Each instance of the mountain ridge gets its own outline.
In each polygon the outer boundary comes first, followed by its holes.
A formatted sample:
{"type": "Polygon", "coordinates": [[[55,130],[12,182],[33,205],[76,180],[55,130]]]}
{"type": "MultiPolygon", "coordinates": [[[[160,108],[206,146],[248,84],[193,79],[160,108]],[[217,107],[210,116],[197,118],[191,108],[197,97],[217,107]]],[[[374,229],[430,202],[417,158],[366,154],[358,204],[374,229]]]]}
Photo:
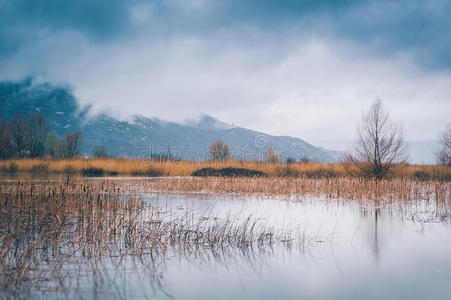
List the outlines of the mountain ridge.
{"type": "Polygon", "coordinates": [[[299,138],[288,136],[273,136],[265,133],[228,124],[204,113],[199,120],[188,120],[183,124],[140,115],[133,115],[127,120],[122,121],[103,113],[90,116],[90,106],[80,106],[69,86],[56,86],[49,83],[34,84],[32,77],[24,80],[15,82],[6,81],[0,82],[0,112],[9,120],[16,113],[22,113],[26,115],[36,112],[42,112],[49,120],[53,129],[60,137],[67,133],[77,130],[82,131],[84,138],[83,153],[90,154],[96,146],[105,146],[110,154],[121,157],[140,157],[145,158],[157,153],[166,152],[170,149],[172,155],[182,159],[191,160],[209,160],[209,147],[215,140],[222,140],[227,144],[233,157],[237,159],[250,160],[264,160],[264,153],[270,146],[278,152],[280,159],[292,158],[297,159],[307,159],[320,162],[338,162],[344,153],[314,146],[299,138]]]}

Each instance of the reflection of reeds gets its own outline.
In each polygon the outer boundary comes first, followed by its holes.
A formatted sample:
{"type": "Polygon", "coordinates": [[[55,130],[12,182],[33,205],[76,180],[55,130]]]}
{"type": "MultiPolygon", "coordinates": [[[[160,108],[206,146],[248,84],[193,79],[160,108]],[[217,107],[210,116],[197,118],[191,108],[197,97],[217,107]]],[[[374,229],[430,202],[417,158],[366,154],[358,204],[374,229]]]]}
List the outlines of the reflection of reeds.
{"type": "MultiPolygon", "coordinates": [[[[271,228],[249,217],[243,218],[232,216],[219,219],[212,215],[195,216],[190,210],[184,214],[150,205],[139,197],[140,192],[151,191],[229,193],[244,195],[290,196],[296,199],[319,195],[323,200],[332,199],[362,202],[369,200],[377,202],[378,207],[402,204],[419,208],[411,214],[401,214],[401,218],[424,221],[449,221],[451,183],[396,179],[377,181],[348,178],[315,179],[311,178],[230,178],[215,177],[203,178],[174,178],[140,179],[121,184],[108,180],[83,180],[69,175],[63,180],[29,178],[4,179],[0,185],[0,296],[22,297],[21,291],[56,292],[60,294],[81,291],[85,288],[105,293],[108,288],[101,286],[115,281],[111,277],[125,268],[141,269],[155,289],[162,289],[161,268],[167,259],[173,256],[183,257],[189,261],[215,261],[227,264],[236,256],[252,261],[264,253],[271,252],[272,245],[278,243],[288,250],[296,244],[301,250],[307,249],[309,241],[305,233],[271,228]],[[77,283],[84,278],[88,281],[84,285],[77,283]]],[[[401,205],[398,210],[404,211],[401,205]]]]}
{"type": "MultiPolygon", "coordinates": [[[[351,165],[343,164],[299,163],[286,164],[280,163],[264,163],[252,161],[215,161],[201,162],[179,161],[160,161],[131,159],[104,158],[100,159],[83,159],[44,161],[38,159],[34,160],[29,159],[19,160],[0,161],[0,170],[6,172],[11,169],[11,165],[20,172],[31,172],[34,166],[41,165],[44,163],[48,165],[48,171],[52,173],[63,173],[69,169],[81,174],[83,169],[87,170],[91,168],[101,170],[103,174],[128,175],[151,176],[189,176],[195,171],[204,168],[243,168],[262,172],[272,177],[293,177],[324,178],[345,177],[351,175],[360,176],[357,169],[351,165]]],[[[421,180],[451,180],[451,167],[434,165],[399,165],[393,169],[393,173],[388,174],[392,177],[403,178],[411,178],[421,180]]]]}
{"type": "MultiPolygon", "coordinates": [[[[240,251],[254,251],[291,238],[289,233],[279,234],[270,227],[266,227],[251,218],[237,219],[236,216],[219,219],[208,216],[196,218],[189,212],[182,216],[152,206],[132,194],[125,193],[123,189],[110,182],[91,182],[70,180],[65,183],[59,181],[19,180],[4,181],[0,187],[0,286],[6,294],[14,293],[23,288],[27,290],[49,290],[52,286],[59,292],[63,292],[73,287],[75,278],[86,276],[87,272],[95,277],[108,273],[100,270],[106,259],[117,266],[137,255],[149,265],[158,266],[170,254],[189,256],[202,256],[205,251],[217,255],[227,249],[240,249],[240,251]]],[[[300,241],[299,245],[304,246],[306,241],[300,241]]]]}

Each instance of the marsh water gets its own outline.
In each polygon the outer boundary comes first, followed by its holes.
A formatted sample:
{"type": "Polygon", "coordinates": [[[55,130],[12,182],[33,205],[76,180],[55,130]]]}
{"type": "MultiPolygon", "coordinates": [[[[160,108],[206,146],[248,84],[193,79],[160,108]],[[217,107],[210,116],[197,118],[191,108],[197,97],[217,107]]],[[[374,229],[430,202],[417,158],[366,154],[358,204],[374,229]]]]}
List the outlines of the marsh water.
{"type": "MultiPolygon", "coordinates": [[[[288,230],[301,233],[306,240],[300,245],[275,245],[268,249],[251,251],[227,250],[220,254],[187,258],[174,257],[168,261],[161,274],[162,289],[156,293],[160,298],[201,299],[300,299],[449,299],[451,292],[451,233],[449,212],[438,213],[427,205],[415,206],[391,205],[383,207],[377,205],[312,198],[303,200],[224,196],[148,195],[148,201],[181,212],[188,209],[201,216],[209,215],[221,218],[228,214],[244,217],[250,215],[280,230],[288,230]]],[[[146,281],[130,280],[127,288],[137,296],[147,293],[146,281]]]]}
{"type": "Polygon", "coordinates": [[[213,249],[203,248],[188,251],[175,249],[161,261],[145,255],[123,257],[119,263],[115,258],[105,259],[101,265],[74,273],[75,266],[67,266],[67,275],[73,272],[68,289],[60,289],[58,280],[46,284],[47,288],[32,294],[36,298],[59,298],[63,297],[79,299],[135,298],[160,299],[451,299],[451,214],[446,207],[438,207],[434,201],[398,202],[352,201],[319,197],[286,197],[248,196],[225,194],[153,193],[144,191],[139,194],[149,204],[168,214],[168,218],[183,217],[211,222],[226,218],[238,221],[250,218],[260,225],[270,228],[282,236],[286,233],[286,239],[268,246],[256,247],[221,247],[213,249]]]}

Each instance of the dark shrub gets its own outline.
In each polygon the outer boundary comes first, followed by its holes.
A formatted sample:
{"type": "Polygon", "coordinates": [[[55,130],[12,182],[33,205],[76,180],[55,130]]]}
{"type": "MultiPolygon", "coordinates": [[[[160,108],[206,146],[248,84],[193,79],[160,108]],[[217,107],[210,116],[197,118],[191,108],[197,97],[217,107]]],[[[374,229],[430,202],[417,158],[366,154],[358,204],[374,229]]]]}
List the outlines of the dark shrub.
{"type": "Polygon", "coordinates": [[[47,176],[49,172],[49,169],[47,164],[40,164],[33,166],[31,169],[31,174],[34,176],[38,177],[47,176]]]}
{"type": "Polygon", "coordinates": [[[154,177],[158,177],[163,176],[163,171],[151,167],[149,168],[143,172],[140,171],[132,172],[133,177],[134,176],[143,176],[154,177]]]}
{"type": "Polygon", "coordinates": [[[7,171],[11,174],[16,174],[18,172],[18,168],[19,169],[17,164],[15,163],[11,163],[9,166],[8,170],[7,171]]]}
{"type": "Polygon", "coordinates": [[[435,180],[443,181],[448,182],[446,181],[451,181],[451,169],[445,166],[443,168],[443,166],[441,167],[432,169],[432,173],[431,178],[435,180]]]}
{"type": "Polygon", "coordinates": [[[108,154],[105,146],[96,146],[93,151],[93,154],[92,154],[94,158],[108,158],[109,156],[108,154]]]}
{"type": "Polygon", "coordinates": [[[305,164],[310,162],[310,159],[309,159],[305,157],[304,157],[300,159],[299,160],[300,163],[304,163],[305,164]]]}
{"type": "Polygon", "coordinates": [[[420,181],[426,181],[430,180],[431,177],[429,173],[424,171],[415,171],[413,175],[414,178],[420,181]]]}
{"type": "Polygon", "coordinates": [[[296,159],[294,158],[288,157],[286,160],[286,164],[291,164],[296,163],[296,159]]]}
{"type": "Polygon", "coordinates": [[[76,173],[76,171],[72,166],[68,165],[66,166],[65,166],[62,172],[64,173],[62,174],[71,175],[72,175],[76,173]]]}
{"type": "Polygon", "coordinates": [[[209,168],[202,168],[193,172],[191,175],[194,176],[206,177],[207,176],[219,176],[219,171],[216,169],[208,167],[209,168]]]}
{"type": "Polygon", "coordinates": [[[1,168],[1,172],[8,173],[12,174],[13,176],[16,172],[17,174],[18,169],[18,165],[14,163],[10,163],[12,164],[9,164],[9,166],[2,166],[1,168]]]}
{"type": "Polygon", "coordinates": [[[153,168],[148,168],[150,169],[146,170],[145,175],[151,177],[158,177],[163,176],[163,172],[160,170],[153,168]]]}
{"type": "Polygon", "coordinates": [[[265,173],[260,171],[243,168],[223,168],[219,170],[219,176],[234,177],[260,177],[267,176],[265,173]]]}
{"type": "Polygon", "coordinates": [[[117,176],[119,173],[116,171],[111,171],[110,170],[109,175],[113,176],[117,176]]]}
{"type": "Polygon", "coordinates": [[[289,166],[291,165],[288,164],[284,166],[277,166],[275,169],[275,175],[278,177],[299,177],[300,173],[295,169],[289,166]]]}
{"type": "Polygon", "coordinates": [[[87,168],[83,168],[82,167],[81,172],[83,176],[92,177],[102,177],[104,172],[102,168],[90,167],[87,168]]]}
{"type": "Polygon", "coordinates": [[[233,168],[230,167],[226,168],[219,169],[209,168],[204,168],[197,170],[192,173],[192,176],[198,176],[202,177],[209,176],[236,177],[268,177],[265,173],[260,171],[243,168],[233,168]]]}

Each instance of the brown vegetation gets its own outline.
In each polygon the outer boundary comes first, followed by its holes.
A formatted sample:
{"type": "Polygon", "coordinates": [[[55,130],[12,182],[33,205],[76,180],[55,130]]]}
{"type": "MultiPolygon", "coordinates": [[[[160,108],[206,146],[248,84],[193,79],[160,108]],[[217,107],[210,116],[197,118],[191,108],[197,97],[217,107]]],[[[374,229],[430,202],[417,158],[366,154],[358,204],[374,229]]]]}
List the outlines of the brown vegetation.
{"type": "Polygon", "coordinates": [[[265,161],[269,163],[275,163],[279,162],[279,157],[277,152],[271,147],[269,147],[267,151],[265,153],[265,161]]]}
{"type": "Polygon", "coordinates": [[[193,172],[191,175],[193,176],[202,177],[216,176],[221,177],[267,177],[267,174],[264,173],[260,171],[252,170],[244,168],[234,168],[228,167],[226,168],[216,169],[209,167],[207,168],[202,168],[193,172]]]}
{"type": "MultiPolygon", "coordinates": [[[[450,197],[451,182],[397,179],[389,180],[379,180],[344,177],[324,178],[256,177],[252,178],[222,177],[173,177],[153,179],[138,179],[120,185],[111,180],[91,180],[72,177],[44,180],[34,177],[0,178],[0,206],[2,210],[0,217],[0,293],[12,297],[32,298],[32,294],[17,294],[22,291],[57,292],[67,296],[70,291],[80,291],[78,280],[88,276],[110,276],[111,268],[116,271],[130,259],[137,257],[138,263],[145,264],[144,269],[158,278],[156,270],[167,258],[177,256],[198,257],[210,252],[215,258],[226,249],[236,249],[241,253],[248,251],[259,251],[275,243],[279,243],[289,248],[295,243],[300,247],[306,247],[306,237],[295,232],[277,231],[268,224],[264,225],[249,217],[216,219],[214,216],[195,216],[190,210],[178,215],[164,207],[154,206],[140,198],[141,192],[230,193],[241,195],[282,196],[296,201],[318,196],[320,200],[335,199],[339,201],[350,200],[359,202],[374,201],[378,206],[405,204],[421,207],[424,202],[431,203],[438,215],[448,218],[451,207],[450,197]]],[[[29,161],[16,161],[22,171],[26,162],[35,170],[36,176],[45,176],[41,173],[54,169],[59,162],[29,161]]],[[[62,165],[68,173],[81,168],[86,163],[100,163],[99,161],[77,160],[62,165]]],[[[282,165],[253,163],[253,167],[267,168],[274,171],[282,165]]],[[[180,164],[188,169],[199,165],[184,162],[180,164]]],[[[336,165],[319,165],[318,170],[326,170],[326,166],[340,168],[336,165]]],[[[120,163],[120,160],[106,160],[101,163],[120,163]]],[[[166,162],[160,168],[174,166],[166,162]]],[[[95,289],[102,289],[96,282],[95,289]]]]}
{"type": "Polygon", "coordinates": [[[216,219],[211,216],[202,216],[196,217],[189,211],[182,215],[177,215],[165,208],[160,208],[147,203],[137,196],[135,189],[124,191],[124,186],[119,186],[109,181],[85,181],[76,179],[65,182],[55,181],[31,180],[22,178],[13,180],[2,180],[0,187],[0,206],[2,210],[0,217],[0,295],[4,296],[25,298],[33,296],[17,294],[21,291],[37,290],[44,293],[54,288],[63,295],[69,290],[79,290],[79,279],[88,276],[96,276],[125,264],[130,257],[139,257],[139,261],[149,263],[145,267],[149,272],[161,265],[168,256],[199,256],[206,252],[212,252],[215,257],[225,249],[236,248],[241,252],[257,250],[269,245],[287,240],[293,241],[287,232],[279,233],[249,217],[216,219]]]}
{"type": "Polygon", "coordinates": [[[398,179],[377,181],[373,179],[343,178],[324,179],[302,178],[232,178],[220,177],[198,178],[194,177],[190,178],[161,178],[155,181],[148,182],[144,189],[160,192],[219,193],[231,193],[243,195],[258,195],[292,197],[322,197],[334,199],[355,200],[359,201],[374,200],[385,202],[420,201],[435,201],[451,210],[451,182],[438,182],[398,179]]]}
{"type": "Polygon", "coordinates": [[[443,165],[447,166],[451,166],[451,124],[447,124],[445,131],[442,133],[441,138],[441,142],[442,146],[441,150],[437,153],[437,162],[443,165]]]}
{"type": "MultiPolygon", "coordinates": [[[[168,160],[162,161],[131,159],[105,158],[106,159],[84,159],[78,158],[69,160],[48,160],[36,159],[0,160],[0,171],[8,173],[12,165],[15,172],[24,172],[31,173],[33,167],[44,163],[48,165],[48,172],[51,174],[66,173],[66,170],[70,170],[74,173],[81,174],[83,169],[95,168],[103,170],[103,175],[164,176],[191,176],[192,173],[203,168],[211,168],[215,169],[230,168],[243,168],[266,173],[269,177],[320,178],[351,177],[361,178],[366,176],[357,166],[350,164],[293,163],[288,164],[280,163],[271,163],[235,161],[231,160],[227,161],[190,162],[188,161],[172,161],[168,160]]],[[[428,177],[431,180],[438,180],[447,181],[451,180],[451,167],[439,165],[395,165],[387,175],[390,178],[410,178],[415,179],[428,177]],[[422,176],[417,172],[422,172],[422,176]]]]}
{"type": "Polygon", "coordinates": [[[9,123],[0,113],[0,159],[21,158],[35,158],[49,156],[56,158],[60,157],[67,158],[72,158],[78,156],[81,151],[83,138],[81,132],[77,131],[67,134],[60,141],[55,132],[50,131],[50,123],[42,113],[32,113],[26,118],[21,114],[15,114],[9,123]]]}
{"type": "Polygon", "coordinates": [[[218,140],[213,143],[210,147],[210,151],[211,159],[215,161],[223,161],[230,158],[230,154],[228,145],[223,142],[222,140],[218,140]]]}

